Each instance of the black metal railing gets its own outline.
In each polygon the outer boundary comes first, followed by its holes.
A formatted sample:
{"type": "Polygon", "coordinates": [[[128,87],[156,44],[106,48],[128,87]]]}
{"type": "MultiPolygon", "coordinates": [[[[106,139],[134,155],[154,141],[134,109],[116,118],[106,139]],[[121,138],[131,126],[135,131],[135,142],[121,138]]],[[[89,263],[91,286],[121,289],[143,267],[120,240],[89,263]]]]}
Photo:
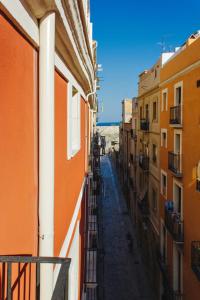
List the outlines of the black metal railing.
{"type": "Polygon", "coordinates": [[[170,108],[170,121],[169,119],[170,124],[172,124],[177,125],[175,124],[181,125],[181,107],[179,104],[178,106],[174,106],[170,108]]]}
{"type": "Polygon", "coordinates": [[[149,157],[147,155],[141,154],[139,156],[139,166],[140,166],[142,170],[147,171],[149,170],[149,157]]]}
{"type": "Polygon", "coordinates": [[[200,241],[193,241],[191,244],[191,267],[193,271],[197,277],[200,282],[200,241]]]}
{"type": "Polygon", "coordinates": [[[200,179],[197,179],[196,182],[196,190],[200,192],[200,179]]]}
{"type": "Polygon", "coordinates": [[[181,154],[172,152],[171,150],[169,153],[168,151],[168,169],[172,171],[175,175],[180,177],[182,176],[181,165],[181,154]]]}
{"type": "Polygon", "coordinates": [[[140,129],[144,131],[149,131],[149,120],[147,119],[140,119],[140,129]]]}
{"type": "Polygon", "coordinates": [[[162,299],[165,300],[183,300],[183,294],[179,291],[174,291],[171,287],[167,286],[164,289],[164,291],[162,299]]]}
{"type": "Polygon", "coordinates": [[[170,210],[167,208],[165,208],[165,224],[167,228],[171,234],[174,240],[177,242],[183,243],[184,241],[184,224],[181,218],[180,214],[172,210],[170,210]]]}
{"type": "Polygon", "coordinates": [[[13,294],[20,296],[19,294],[23,292],[23,300],[30,299],[30,295],[35,295],[34,298],[36,300],[42,300],[40,297],[40,269],[41,265],[46,265],[52,264],[53,266],[60,265],[60,269],[55,287],[52,296],[52,300],[68,300],[68,272],[70,264],[70,258],[46,257],[22,256],[0,256],[1,274],[1,278],[0,299],[5,300],[13,300],[13,294]]]}

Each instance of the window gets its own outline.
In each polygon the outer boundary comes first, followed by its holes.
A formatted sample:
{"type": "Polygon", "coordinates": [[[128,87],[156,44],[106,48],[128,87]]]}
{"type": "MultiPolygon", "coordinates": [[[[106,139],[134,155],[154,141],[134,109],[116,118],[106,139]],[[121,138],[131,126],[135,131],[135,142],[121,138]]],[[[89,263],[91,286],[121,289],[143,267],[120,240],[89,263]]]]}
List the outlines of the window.
{"type": "Polygon", "coordinates": [[[140,119],[142,119],[143,111],[142,107],[140,107],[140,119]]]}
{"type": "Polygon", "coordinates": [[[157,210],[157,192],[153,187],[152,190],[152,208],[155,213],[157,210]]]}
{"type": "Polygon", "coordinates": [[[152,146],[152,160],[155,164],[157,161],[157,147],[154,143],[152,146]]]}
{"type": "Polygon", "coordinates": [[[157,121],[157,101],[154,101],[153,104],[153,121],[157,121]]]}
{"type": "Polygon", "coordinates": [[[145,106],[145,116],[146,120],[149,120],[149,107],[147,103],[145,106]]]}
{"type": "Polygon", "coordinates": [[[163,171],[161,171],[161,193],[166,199],[167,195],[167,174],[163,171]]]}
{"type": "Polygon", "coordinates": [[[161,129],[161,147],[167,148],[167,129],[161,129]]]}
{"type": "Polygon", "coordinates": [[[68,99],[69,97],[68,104],[68,153],[68,157],[70,158],[76,154],[80,149],[80,99],[80,95],[76,88],[69,83],[69,92],[68,99]]]}
{"type": "Polygon", "coordinates": [[[177,86],[179,87],[176,87],[175,102],[177,102],[174,104],[178,105],[181,105],[182,95],[182,91],[181,86],[177,86]]]}
{"type": "Polygon", "coordinates": [[[167,111],[167,106],[168,98],[167,100],[168,90],[166,89],[162,91],[162,98],[161,111],[167,111]]]}

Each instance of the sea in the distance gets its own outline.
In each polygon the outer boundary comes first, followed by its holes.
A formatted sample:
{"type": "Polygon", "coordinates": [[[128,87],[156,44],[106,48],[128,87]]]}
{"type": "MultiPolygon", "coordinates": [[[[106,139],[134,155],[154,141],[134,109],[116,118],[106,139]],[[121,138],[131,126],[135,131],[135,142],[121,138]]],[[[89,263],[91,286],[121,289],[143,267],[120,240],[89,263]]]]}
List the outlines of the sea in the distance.
{"type": "Polygon", "coordinates": [[[119,126],[120,124],[120,122],[99,122],[98,121],[97,126],[119,126]]]}

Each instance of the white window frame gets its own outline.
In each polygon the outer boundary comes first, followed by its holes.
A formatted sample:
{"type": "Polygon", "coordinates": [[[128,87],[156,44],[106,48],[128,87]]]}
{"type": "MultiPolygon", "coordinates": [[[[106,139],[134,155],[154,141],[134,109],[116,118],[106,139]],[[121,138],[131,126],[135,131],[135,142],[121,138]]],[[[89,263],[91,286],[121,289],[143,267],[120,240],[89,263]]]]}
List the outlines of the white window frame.
{"type": "Polygon", "coordinates": [[[77,88],[73,86],[69,81],[68,83],[68,91],[67,112],[68,110],[67,119],[67,158],[70,159],[76,155],[79,151],[81,146],[81,98],[80,93],[77,89],[77,88]],[[73,97],[73,89],[77,90],[76,91],[76,96],[73,97]],[[77,101],[74,104],[73,101],[77,101]]]}
{"type": "Polygon", "coordinates": [[[161,107],[161,111],[164,112],[162,111],[167,111],[168,109],[168,88],[167,88],[163,90],[162,91],[162,96],[161,107]],[[164,108],[164,102],[163,99],[164,101],[164,96],[163,95],[166,94],[166,104],[164,108]]]}
{"type": "Polygon", "coordinates": [[[174,132],[174,150],[173,148],[174,153],[176,153],[175,148],[176,139],[176,135],[180,135],[180,154],[179,152],[180,156],[180,171],[182,174],[182,130],[180,129],[175,129],[174,132]]]}
{"type": "Polygon", "coordinates": [[[180,125],[184,124],[183,123],[183,81],[179,81],[181,82],[177,82],[174,86],[174,106],[175,106],[177,105],[176,100],[176,89],[180,87],[181,87],[181,123],[180,125]]]}
{"type": "Polygon", "coordinates": [[[160,191],[161,195],[166,199],[167,199],[167,188],[168,181],[167,172],[161,169],[161,175],[160,186],[161,190],[160,191]],[[164,195],[163,192],[163,176],[167,177],[166,178],[166,192],[164,195]]]}
{"type": "Polygon", "coordinates": [[[161,147],[167,148],[167,133],[167,129],[163,128],[161,130],[161,147]],[[164,147],[163,137],[163,133],[165,133],[166,135],[166,146],[164,147]]]}
{"type": "MultiPolygon", "coordinates": [[[[174,178],[173,179],[173,201],[175,204],[175,186],[178,186],[181,190],[181,221],[183,218],[183,184],[179,182],[179,181],[174,178]]],[[[175,208],[175,205],[174,206],[175,208]]]]}

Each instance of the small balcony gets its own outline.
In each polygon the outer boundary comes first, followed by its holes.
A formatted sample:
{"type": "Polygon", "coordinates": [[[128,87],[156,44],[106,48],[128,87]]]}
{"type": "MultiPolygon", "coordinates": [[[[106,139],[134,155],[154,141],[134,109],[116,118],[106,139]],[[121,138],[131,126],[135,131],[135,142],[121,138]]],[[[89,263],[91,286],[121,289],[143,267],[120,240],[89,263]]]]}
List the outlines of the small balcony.
{"type": "Polygon", "coordinates": [[[172,125],[180,125],[182,124],[181,117],[181,107],[179,104],[178,106],[174,106],[170,108],[170,118],[169,123],[172,125]]]}
{"type": "Polygon", "coordinates": [[[149,120],[147,119],[140,119],[140,129],[144,131],[149,131],[149,120]]]}
{"type": "Polygon", "coordinates": [[[172,236],[175,242],[179,243],[183,243],[184,241],[184,225],[180,215],[178,212],[174,211],[173,207],[173,203],[172,201],[168,201],[166,202],[165,213],[165,224],[167,228],[172,236]]]}
{"type": "Polygon", "coordinates": [[[175,176],[180,177],[182,177],[181,162],[181,154],[172,152],[170,152],[172,151],[168,152],[168,169],[172,171],[173,172],[175,176]]]}
{"type": "Polygon", "coordinates": [[[166,287],[164,291],[163,298],[161,299],[166,300],[183,300],[183,295],[182,293],[178,291],[174,291],[172,288],[168,287],[166,287]]]}
{"type": "Polygon", "coordinates": [[[193,241],[191,245],[191,267],[193,271],[200,282],[200,241],[193,241]]]}
{"type": "MultiPolygon", "coordinates": [[[[30,295],[31,291],[35,296],[34,300],[35,299],[41,299],[40,294],[40,270],[46,266],[51,265],[52,267],[57,265],[61,267],[60,268],[55,286],[53,292],[51,300],[55,300],[58,299],[63,300],[67,299],[68,295],[68,277],[70,262],[71,260],[68,258],[52,257],[43,257],[23,256],[0,256],[1,282],[1,292],[0,290],[1,299],[5,299],[9,300],[16,299],[23,297],[23,299],[30,299],[30,295]],[[28,298],[25,296],[29,294],[28,298]],[[22,287],[19,289],[20,285],[22,287]]],[[[48,289],[48,285],[44,288],[48,289]]],[[[48,267],[47,273],[49,269],[48,267]]]]}
{"type": "Polygon", "coordinates": [[[140,168],[144,171],[148,171],[149,169],[149,157],[147,155],[141,154],[139,156],[139,164],[140,168]]]}

